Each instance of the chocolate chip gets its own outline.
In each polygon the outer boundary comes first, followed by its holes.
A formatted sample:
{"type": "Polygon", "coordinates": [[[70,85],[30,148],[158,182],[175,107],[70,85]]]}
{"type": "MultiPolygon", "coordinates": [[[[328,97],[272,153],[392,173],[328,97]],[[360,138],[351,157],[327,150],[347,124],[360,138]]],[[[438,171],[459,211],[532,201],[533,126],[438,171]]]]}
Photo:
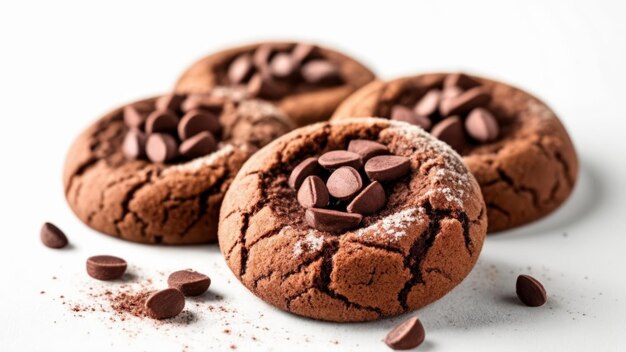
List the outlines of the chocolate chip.
{"type": "Polygon", "coordinates": [[[289,186],[293,189],[299,189],[303,182],[308,176],[313,175],[319,175],[322,171],[322,170],[318,162],[318,157],[309,157],[303,161],[298,164],[293,170],[290,175],[288,182],[289,186]]]}
{"type": "Polygon", "coordinates": [[[329,202],[329,194],[326,186],[323,180],[317,176],[308,176],[301,185],[297,193],[297,199],[301,206],[305,208],[318,208],[325,207],[329,202]]]}
{"type": "Polygon", "coordinates": [[[544,305],[547,301],[547,295],[544,287],[539,281],[532,277],[528,275],[519,275],[516,282],[516,292],[519,299],[526,305],[530,307],[538,307],[544,305]]]}
{"type": "Polygon", "coordinates": [[[191,94],[185,99],[181,105],[181,110],[184,112],[188,112],[196,109],[207,110],[218,113],[223,109],[224,104],[226,104],[226,98],[220,96],[216,96],[205,94],[191,94]]]}
{"type": "Polygon", "coordinates": [[[373,141],[361,139],[350,140],[347,150],[354,153],[359,154],[364,162],[375,156],[389,154],[389,151],[387,147],[379,143],[373,141]]]}
{"type": "Polygon", "coordinates": [[[229,81],[233,84],[239,84],[249,79],[253,72],[253,67],[252,56],[249,54],[243,54],[239,56],[229,65],[227,74],[229,81]]]}
{"type": "Polygon", "coordinates": [[[190,138],[197,134],[207,131],[215,135],[221,133],[221,126],[217,117],[217,116],[205,111],[199,110],[191,110],[185,114],[178,125],[178,134],[181,140],[185,140],[190,138]]]}
{"type": "Polygon", "coordinates": [[[198,272],[190,270],[180,270],[182,271],[177,271],[170,274],[167,281],[170,288],[174,288],[179,290],[186,296],[198,296],[207,291],[210,285],[211,281],[208,276],[198,272]]]}
{"type": "Polygon", "coordinates": [[[132,160],[141,158],[141,157],[145,156],[145,146],[147,138],[144,133],[139,130],[132,129],[126,133],[126,134],[122,144],[122,149],[123,153],[127,158],[132,160]]]}
{"type": "Polygon", "coordinates": [[[152,112],[148,117],[145,124],[145,130],[147,134],[158,133],[167,133],[175,131],[177,127],[178,123],[178,119],[172,112],[168,111],[161,111],[157,110],[152,112]]]}
{"type": "Polygon", "coordinates": [[[487,110],[483,108],[474,108],[469,114],[465,121],[465,129],[471,137],[483,143],[493,141],[498,137],[499,129],[497,121],[493,115],[487,110]]]}
{"type": "Polygon", "coordinates": [[[184,309],[185,303],[185,298],[182,292],[175,288],[168,288],[163,290],[156,292],[149,296],[145,303],[145,308],[150,316],[155,319],[165,319],[173,317],[179,314],[184,309]]]}
{"type": "Polygon", "coordinates": [[[301,74],[304,79],[307,83],[316,84],[328,84],[335,83],[340,80],[340,75],[338,67],[333,63],[327,60],[323,60],[312,60],[304,64],[301,68],[301,74]]]}
{"type": "Polygon", "coordinates": [[[43,224],[40,233],[40,239],[44,245],[50,248],[59,249],[64,247],[68,244],[68,240],[65,234],[58,227],[53,224],[47,222],[43,224]]]}
{"type": "Polygon", "coordinates": [[[431,134],[435,137],[451,146],[454,149],[458,151],[462,149],[465,142],[464,132],[461,120],[458,116],[453,116],[445,119],[441,121],[436,125],[435,125],[431,131],[431,134]]]}
{"type": "Polygon", "coordinates": [[[336,150],[327,152],[320,156],[318,160],[319,164],[328,169],[336,169],[343,166],[349,166],[357,169],[361,168],[363,164],[361,156],[358,154],[353,152],[342,150],[336,150]]]}
{"type": "Polygon", "coordinates": [[[438,108],[441,99],[442,93],[439,89],[430,89],[418,102],[414,108],[415,113],[419,116],[423,116],[425,117],[430,115],[436,112],[438,108]]]}
{"type": "Polygon", "coordinates": [[[326,184],[329,194],[340,200],[346,200],[350,199],[360,191],[363,186],[363,182],[358,170],[348,166],[343,166],[333,172],[328,179],[326,184]]]}
{"type": "Polygon", "coordinates": [[[406,122],[420,127],[425,130],[429,130],[432,124],[429,118],[425,116],[420,116],[413,110],[401,105],[395,105],[392,107],[391,118],[393,120],[406,122]]]}
{"type": "Polygon", "coordinates": [[[178,111],[182,102],[186,98],[182,95],[176,94],[170,94],[158,98],[155,103],[155,106],[157,110],[165,111],[169,110],[170,111],[178,111]]]}
{"type": "Polygon", "coordinates": [[[380,182],[374,181],[367,186],[361,193],[357,195],[347,207],[347,211],[351,213],[358,213],[364,215],[374,214],[385,206],[386,202],[386,194],[380,182]]]}
{"type": "Polygon", "coordinates": [[[447,116],[459,114],[467,112],[476,107],[484,105],[488,103],[491,97],[483,87],[476,87],[462,93],[462,94],[454,98],[447,99],[443,100],[440,109],[442,115],[447,116]]]}
{"type": "Polygon", "coordinates": [[[148,115],[153,108],[148,104],[132,104],[134,105],[125,106],[123,110],[123,116],[125,124],[129,127],[134,128],[142,128],[146,120],[148,115]]]}
{"type": "Polygon", "coordinates": [[[362,221],[362,215],[358,214],[350,213],[326,209],[310,208],[305,211],[305,220],[310,226],[321,231],[336,232],[341,232],[355,227],[362,221]]]}
{"type": "Polygon", "coordinates": [[[304,43],[298,43],[294,48],[291,53],[292,59],[296,65],[301,65],[312,53],[315,49],[315,46],[310,44],[304,43]]]}
{"type": "Polygon", "coordinates": [[[199,157],[204,156],[211,153],[216,150],[217,144],[212,134],[208,131],[204,131],[182,142],[179,148],[179,153],[188,159],[191,159],[199,157]]]}
{"type": "Polygon", "coordinates": [[[172,136],[165,134],[151,134],[148,138],[146,145],[146,153],[149,159],[154,162],[160,162],[160,163],[169,161],[173,159],[177,156],[178,152],[178,146],[176,140],[172,136]]]}
{"type": "Polygon", "coordinates": [[[293,60],[291,55],[287,53],[277,53],[273,58],[270,63],[269,67],[271,74],[275,77],[281,78],[285,78],[290,77],[294,73],[297,66],[293,60]]]}
{"type": "Polygon", "coordinates": [[[87,259],[86,265],[87,273],[92,277],[96,279],[105,281],[118,279],[122,277],[127,268],[127,264],[125,260],[114,256],[106,255],[99,255],[97,256],[93,256],[87,259]]]}
{"type": "Polygon", "coordinates": [[[261,74],[255,74],[248,83],[247,90],[250,95],[256,97],[260,97],[270,99],[276,99],[281,97],[289,93],[290,88],[288,83],[286,82],[275,80],[268,76],[265,76],[261,74]]]}
{"type": "Polygon", "coordinates": [[[480,83],[466,74],[457,73],[455,74],[451,74],[446,76],[443,84],[444,88],[457,87],[466,90],[473,88],[480,85],[480,83]]]}
{"type": "Polygon", "coordinates": [[[265,44],[260,46],[254,51],[253,56],[253,62],[259,71],[263,72],[268,70],[268,66],[270,61],[272,57],[275,53],[275,49],[270,44],[265,44]]]}
{"type": "Polygon", "coordinates": [[[406,175],[410,170],[410,162],[407,157],[392,155],[385,155],[383,156],[376,156],[369,160],[365,165],[365,171],[368,177],[372,180],[381,181],[379,182],[391,181],[406,175]]]}
{"type": "Polygon", "coordinates": [[[425,340],[425,331],[423,326],[417,317],[412,317],[399,325],[389,332],[385,339],[385,343],[391,348],[395,350],[406,350],[414,348],[420,345],[425,340]]]}

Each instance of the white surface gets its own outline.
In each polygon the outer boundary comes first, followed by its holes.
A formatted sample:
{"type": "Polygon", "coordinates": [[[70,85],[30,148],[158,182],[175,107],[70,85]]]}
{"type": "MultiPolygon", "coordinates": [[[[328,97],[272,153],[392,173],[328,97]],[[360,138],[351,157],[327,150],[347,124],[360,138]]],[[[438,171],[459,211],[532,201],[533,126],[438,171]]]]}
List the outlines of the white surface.
{"type": "Polygon", "coordinates": [[[170,248],[136,245],[100,235],[81,224],[65,204],[60,179],[65,153],[74,137],[95,118],[121,103],[167,90],[184,67],[203,55],[228,45],[264,38],[298,38],[314,40],[342,49],[371,65],[382,78],[434,70],[464,69],[508,81],[539,95],[559,113],[575,141],[581,162],[580,179],[574,194],[564,207],[541,222],[488,239],[479,263],[467,280],[445,298],[418,312],[427,330],[427,341],[420,349],[426,351],[547,351],[622,351],[626,322],[625,237],[626,189],[624,83],[626,79],[626,12],[622,1],[502,2],[458,1],[384,2],[374,6],[336,1],[286,2],[257,1],[248,5],[231,1],[159,4],[149,1],[68,2],[64,1],[3,1],[0,6],[0,93],[2,104],[1,242],[0,351],[74,350],[227,350],[232,343],[240,350],[386,350],[381,340],[399,318],[364,324],[330,324],[303,319],[275,310],[249,294],[228,271],[216,247],[170,248]],[[91,285],[98,291],[109,286],[95,283],[84,274],[83,264],[88,255],[112,253],[128,259],[138,282],[152,276],[156,286],[164,285],[160,273],[190,267],[209,273],[213,280],[211,290],[225,298],[216,304],[212,295],[193,308],[197,319],[189,324],[160,324],[132,319],[115,325],[106,313],[85,313],[83,318],[74,316],[67,304],[89,301],[82,290],[91,285]],[[543,280],[551,298],[547,306],[536,309],[522,307],[512,298],[515,276],[523,271],[543,280]],[[48,219],[66,230],[74,246],[57,252],[43,247],[37,238],[40,224],[48,219]],[[208,312],[209,304],[223,305],[237,313],[208,312]],[[62,305],[61,294],[69,303],[62,305]]]}

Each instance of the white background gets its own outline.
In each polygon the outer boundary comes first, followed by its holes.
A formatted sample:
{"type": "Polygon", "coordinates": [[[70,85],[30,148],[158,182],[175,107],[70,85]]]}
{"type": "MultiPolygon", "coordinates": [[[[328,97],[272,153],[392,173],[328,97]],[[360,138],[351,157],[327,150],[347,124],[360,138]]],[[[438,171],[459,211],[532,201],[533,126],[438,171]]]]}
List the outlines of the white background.
{"type": "Polygon", "coordinates": [[[74,137],[95,118],[122,103],[169,90],[181,70],[201,56],[227,46],[259,39],[287,38],[308,39],[341,49],[370,65],[382,78],[436,70],[466,70],[504,80],[534,92],[558,112],[573,137],[581,162],[580,177],[573,196],[558,212],[535,224],[488,238],[479,263],[468,279],[446,297],[417,313],[427,329],[427,340],[420,351],[548,351],[623,351],[626,324],[626,257],[625,152],[626,12],[622,1],[493,1],[446,1],[380,2],[376,5],[336,1],[176,2],[157,4],[153,1],[19,1],[3,1],[0,6],[0,148],[2,159],[0,178],[0,351],[75,350],[228,350],[232,343],[239,350],[386,350],[381,338],[404,317],[365,324],[331,324],[302,319],[276,310],[250,295],[231,275],[215,246],[168,248],[131,244],[95,233],[74,217],[64,200],[60,176],[66,151],[74,137]],[[88,313],[76,318],[67,305],[90,303],[85,289],[104,290],[112,284],[93,283],[83,271],[86,257],[105,252],[126,258],[137,283],[153,277],[155,287],[163,286],[164,273],[190,267],[207,273],[213,278],[212,293],[189,305],[194,322],[157,324],[136,319],[113,323],[108,312],[88,313]],[[524,308],[513,299],[515,276],[528,272],[543,281],[549,294],[549,304],[539,309],[524,308]],[[38,234],[43,220],[60,225],[71,238],[72,248],[53,252],[39,243],[38,234]],[[228,312],[209,312],[208,305],[223,305],[228,312]]]}

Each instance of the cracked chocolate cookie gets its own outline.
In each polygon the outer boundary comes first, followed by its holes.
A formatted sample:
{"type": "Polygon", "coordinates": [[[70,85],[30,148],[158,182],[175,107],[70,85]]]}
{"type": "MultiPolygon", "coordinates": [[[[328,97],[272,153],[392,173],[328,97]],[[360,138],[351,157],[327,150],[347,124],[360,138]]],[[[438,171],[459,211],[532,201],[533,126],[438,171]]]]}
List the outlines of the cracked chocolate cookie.
{"type": "Polygon", "coordinates": [[[487,227],[486,209],[477,182],[451,148],[422,130],[406,123],[374,118],[361,118],[319,123],[301,128],[284,135],[259,151],[244,164],[226,195],[221,210],[218,234],[221,251],[235,276],[252,292],[270,304],[296,314],[317,319],[342,322],[373,320],[413,310],[435,301],[451,290],[470,272],[481,250],[487,227]]]}
{"type": "Polygon", "coordinates": [[[280,108],[299,126],[329,119],[336,107],[353,92],[374,79],[374,74],[362,64],[351,58],[336,51],[306,43],[282,42],[269,42],[249,45],[224,50],[206,57],[193,64],[180,78],[175,87],[176,91],[186,93],[204,93],[219,85],[237,87],[251,96],[272,101],[280,108]]]}
{"type": "Polygon", "coordinates": [[[466,164],[479,183],[488,209],[489,232],[501,231],[525,224],[545,216],[562,204],[572,192],[578,174],[578,162],[573,144],[565,129],[553,111],[541,101],[526,92],[507,84],[480,77],[458,74],[426,74],[384,82],[380,81],[370,83],[345,100],[333,115],[333,120],[357,116],[380,116],[409,122],[425,129],[454,147],[463,157],[466,164]]]}
{"type": "Polygon", "coordinates": [[[78,137],[68,152],[64,169],[64,184],[67,201],[77,216],[89,226],[101,232],[124,239],[143,243],[192,244],[215,241],[219,210],[224,194],[244,161],[260,148],[293,128],[293,123],[271,104],[258,100],[243,100],[228,89],[217,88],[208,94],[169,95],[136,102],[117,109],[100,118],[78,137]]]}

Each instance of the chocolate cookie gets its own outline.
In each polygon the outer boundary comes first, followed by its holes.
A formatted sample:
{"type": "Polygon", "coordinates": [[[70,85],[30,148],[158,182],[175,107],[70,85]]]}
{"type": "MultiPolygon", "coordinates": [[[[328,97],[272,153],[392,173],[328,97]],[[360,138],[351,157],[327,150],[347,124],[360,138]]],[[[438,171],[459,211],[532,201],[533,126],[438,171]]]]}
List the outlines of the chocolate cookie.
{"type": "Polygon", "coordinates": [[[218,233],[220,248],[231,270],[248,289],[267,302],[292,313],[317,319],[342,322],[372,320],[416,309],[434,301],[452,289],[470,272],[481,250],[487,226],[486,209],[477,183],[454,151],[422,130],[405,123],[373,118],[360,118],[315,124],[297,129],[264,147],[244,164],[226,195],[222,206],[218,233]]]}
{"type": "Polygon", "coordinates": [[[94,229],[124,239],[143,243],[188,244],[216,241],[218,214],[224,193],[244,161],[258,149],[291,129],[294,125],[279,110],[269,103],[258,100],[241,100],[227,89],[217,88],[209,94],[171,95],[139,101],[114,110],[99,119],[78,137],[68,152],[64,169],[64,184],[66,197],[72,209],[81,220],[94,229]]]}
{"type": "Polygon", "coordinates": [[[251,96],[273,101],[298,125],[304,125],[328,119],[339,104],[354,91],[374,79],[374,74],[362,64],[347,56],[336,51],[306,43],[282,42],[269,42],[249,45],[224,50],[206,57],[193,64],[180,78],[175,87],[176,92],[191,93],[204,93],[219,85],[237,86],[251,96]]]}
{"type": "Polygon", "coordinates": [[[334,114],[333,119],[347,118],[353,116],[378,116],[407,121],[420,126],[450,144],[464,157],[464,161],[479,183],[488,209],[489,232],[501,231],[534,221],[548,214],[564,202],[572,192],[578,174],[578,162],[574,147],[565,129],[555,114],[543,102],[524,91],[504,83],[479,77],[460,74],[428,74],[411,77],[406,77],[386,82],[376,81],[362,88],[345,101],[334,114]]]}

